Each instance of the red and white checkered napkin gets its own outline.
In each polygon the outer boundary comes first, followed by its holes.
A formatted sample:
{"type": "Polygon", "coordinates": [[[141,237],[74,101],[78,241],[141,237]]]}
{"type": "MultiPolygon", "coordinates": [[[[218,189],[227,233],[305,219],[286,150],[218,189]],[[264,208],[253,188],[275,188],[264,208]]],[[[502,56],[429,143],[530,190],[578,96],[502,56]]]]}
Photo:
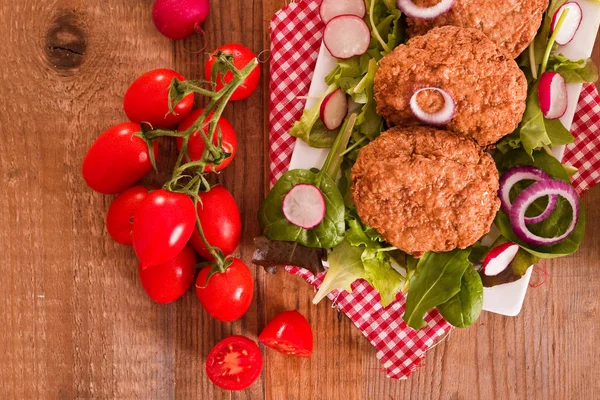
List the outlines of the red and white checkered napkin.
{"type": "MultiPolygon", "coordinates": [[[[271,22],[270,139],[270,177],[272,185],[286,171],[289,164],[295,141],[288,133],[293,123],[302,116],[305,100],[297,98],[308,93],[321,42],[324,25],[319,16],[319,6],[322,0],[308,0],[291,4],[275,14],[271,22]]],[[[402,320],[406,299],[400,294],[394,303],[385,308],[381,306],[379,294],[363,279],[352,284],[352,294],[342,291],[335,291],[328,296],[352,321],[378,351],[377,356],[389,377],[397,379],[407,378],[418,366],[428,348],[438,339],[452,328],[435,309],[426,315],[427,327],[417,331],[408,327],[402,320]]],[[[575,178],[576,186],[582,192],[600,180],[600,152],[595,151],[597,146],[600,150],[600,99],[592,84],[585,87],[573,127],[578,141],[567,150],[566,161],[581,170],[575,178]]],[[[286,267],[289,272],[300,276],[316,288],[322,283],[323,274],[316,277],[308,271],[295,267],[286,267]]]]}

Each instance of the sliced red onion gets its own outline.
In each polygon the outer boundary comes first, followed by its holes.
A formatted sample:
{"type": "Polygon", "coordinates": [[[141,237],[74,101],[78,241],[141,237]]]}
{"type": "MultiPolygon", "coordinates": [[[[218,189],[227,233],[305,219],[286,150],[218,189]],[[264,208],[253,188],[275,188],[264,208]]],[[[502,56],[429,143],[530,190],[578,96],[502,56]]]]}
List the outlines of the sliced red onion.
{"type": "Polygon", "coordinates": [[[413,1],[409,0],[397,0],[397,5],[400,10],[405,14],[410,17],[417,19],[433,19],[449,11],[452,7],[454,3],[454,0],[442,0],[437,4],[433,6],[429,7],[421,7],[416,5],[413,1]]]}
{"type": "Polygon", "coordinates": [[[575,230],[579,217],[579,198],[574,188],[566,182],[555,180],[545,180],[533,184],[521,192],[517,197],[510,212],[510,220],[512,228],[517,237],[525,242],[534,245],[549,246],[561,242],[566,238],[575,230]],[[550,238],[541,237],[531,232],[527,226],[525,220],[525,214],[529,206],[538,199],[542,197],[556,195],[563,197],[570,203],[572,210],[572,220],[568,228],[562,235],[550,238]]]}
{"type": "MultiPolygon", "coordinates": [[[[538,168],[531,166],[518,166],[510,169],[503,174],[499,182],[499,190],[498,195],[501,201],[501,208],[508,216],[513,206],[512,206],[509,195],[512,188],[515,184],[523,180],[543,181],[552,179],[546,172],[538,168]]],[[[554,195],[548,197],[548,203],[545,210],[540,214],[534,217],[525,217],[525,224],[535,224],[541,222],[550,216],[556,207],[558,197],[554,195]]]]}
{"type": "Polygon", "coordinates": [[[456,106],[454,100],[447,92],[439,88],[433,87],[424,88],[417,91],[413,94],[410,100],[410,108],[416,118],[427,124],[436,126],[443,125],[449,122],[455,116],[456,106]],[[418,103],[417,98],[420,93],[427,90],[435,91],[441,94],[444,100],[444,105],[441,110],[435,113],[429,113],[423,110],[418,103]]]}

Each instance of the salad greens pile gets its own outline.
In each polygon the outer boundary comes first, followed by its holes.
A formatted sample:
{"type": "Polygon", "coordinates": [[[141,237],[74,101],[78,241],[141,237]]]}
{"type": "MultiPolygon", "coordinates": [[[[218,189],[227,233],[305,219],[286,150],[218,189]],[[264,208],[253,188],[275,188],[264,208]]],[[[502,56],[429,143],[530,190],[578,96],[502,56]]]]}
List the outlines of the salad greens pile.
{"type": "MultiPolygon", "coordinates": [[[[370,28],[372,37],[369,49],[365,54],[336,62],[337,66],[325,79],[329,87],[313,108],[307,109],[291,130],[290,134],[305,141],[312,147],[332,148],[322,170],[294,170],[287,173],[279,180],[261,207],[259,219],[263,234],[269,239],[262,239],[267,257],[258,257],[264,266],[287,265],[287,248],[295,254],[310,254],[311,262],[302,262],[316,274],[313,248],[328,249],[328,268],[324,280],[313,301],[317,303],[334,290],[339,289],[351,292],[354,281],[365,279],[380,295],[383,306],[390,305],[399,293],[406,294],[406,308],[403,318],[407,325],[416,329],[424,327],[427,312],[436,308],[449,323],[456,327],[469,327],[479,318],[483,301],[483,288],[519,280],[531,266],[543,258],[561,257],[576,252],[584,234],[585,218],[583,210],[575,230],[563,242],[550,246],[533,246],[519,240],[512,230],[509,217],[500,209],[494,221],[501,234],[490,248],[477,243],[466,249],[458,249],[445,253],[426,252],[419,260],[385,242],[382,236],[360,220],[351,196],[351,169],[361,148],[376,138],[387,128],[384,120],[376,112],[373,87],[379,60],[405,40],[403,20],[394,0],[367,0],[367,13],[363,19],[370,28]],[[307,231],[287,221],[282,211],[283,197],[298,183],[308,183],[317,187],[325,197],[327,212],[323,223],[307,231]],[[341,129],[328,130],[319,118],[320,108],[326,96],[339,88],[353,101],[350,113],[341,129]],[[509,241],[519,244],[520,249],[508,268],[497,276],[486,276],[480,272],[482,262],[490,249],[509,241]]],[[[546,171],[552,178],[568,182],[571,170],[549,155],[550,146],[569,144],[574,138],[560,121],[545,119],[540,108],[537,88],[541,74],[547,70],[558,72],[569,82],[590,82],[598,79],[598,70],[590,60],[569,60],[561,54],[551,54],[557,48],[551,29],[552,15],[567,0],[553,0],[544,17],[542,26],[530,48],[517,59],[527,77],[530,89],[524,117],[518,128],[499,142],[493,154],[500,174],[517,165],[531,165],[546,171]]],[[[551,237],[564,233],[571,220],[571,210],[568,202],[560,198],[550,218],[529,227],[535,234],[551,237]]],[[[539,198],[527,213],[535,216],[546,208],[547,198],[539,198]]],[[[515,184],[510,194],[511,201],[532,182],[526,181],[515,184]]]]}

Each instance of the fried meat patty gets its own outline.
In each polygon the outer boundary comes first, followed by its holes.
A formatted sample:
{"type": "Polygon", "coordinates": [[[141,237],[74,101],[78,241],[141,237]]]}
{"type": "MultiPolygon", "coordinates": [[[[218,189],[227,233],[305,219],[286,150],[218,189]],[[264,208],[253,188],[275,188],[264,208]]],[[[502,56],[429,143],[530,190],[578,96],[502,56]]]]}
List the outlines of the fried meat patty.
{"type": "MultiPolygon", "coordinates": [[[[527,80],[516,63],[502,51],[480,31],[475,29],[446,26],[433,29],[423,36],[415,37],[380,60],[374,87],[378,114],[385,118],[390,125],[408,125],[421,123],[414,117],[409,105],[412,95],[419,89],[430,87],[442,88],[455,100],[456,110],[454,117],[443,127],[459,134],[473,138],[482,146],[494,144],[517,127],[523,116],[527,94],[527,80]]],[[[432,91],[423,91],[417,98],[419,106],[428,112],[435,112],[444,103],[439,93],[432,91]]]]}
{"type": "MultiPolygon", "coordinates": [[[[501,48],[507,52],[512,58],[516,58],[533,40],[541,24],[543,14],[548,6],[548,0],[456,0],[450,10],[434,19],[428,20],[422,20],[411,18],[407,18],[409,37],[422,35],[434,27],[450,25],[462,27],[479,29],[501,48]]],[[[422,7],[429,7],[439,3],[439,0],[412,0],[416,5],[422,7]]]]}
{"type": "Polygon", "coordinates": [[[363,222],[377,230],[389,243],[408,253],[419,257],[427,251],[445,252],[470,246],[488,232],[500,205],[498,197],[499,175],[491,156],[470,139],[445,131],[422,126],[392,128],[362,149],[352,170],[352,195],[359,215],[363,222]]]}

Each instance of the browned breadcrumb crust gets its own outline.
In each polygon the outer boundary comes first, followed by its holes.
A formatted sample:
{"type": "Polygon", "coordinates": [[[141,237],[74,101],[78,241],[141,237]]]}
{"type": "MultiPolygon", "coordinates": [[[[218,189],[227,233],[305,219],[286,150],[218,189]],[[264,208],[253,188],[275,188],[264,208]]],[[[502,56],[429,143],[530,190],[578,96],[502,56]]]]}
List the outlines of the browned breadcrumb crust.
{"type": "Polygon", "coordinates": [[[358,214],[363,222],[377,230],[389,243],[408,253],[419,257],[427,251],[445,252],[470,246],[487,233],[500,206],[500,202],[497,196],[499,176],[492,157],[471,140],[449,132],[430,127],[415,126],[391,128],[362,149],[352,170],[352,194],[358,214]]]}
{"type": "MultiPolygon", "coordinates": [[[[501,48],[509,54],[512,58],[516,58],[533,40],[541,24],[543,14],[549,4],[548,0],[455,0],[450,10],[434,19],[428,20],[422,20],[411,18],[407,18],[409,37],[422,35],[434,27],[450,25],[454,26],[479,29],[501,48]]],[[[440,0],[412,0],[416,5],[422,7],[428,7],[437,4],[440,0]]]]}
{"type": "MultiPolygon", "coordinates": [[[[432,29],[426,34],[409,40],[407,44],[398,46],[394,51],[380,60],[374,87],[378,113],[387,120],[390,125],[408,125],[421,123],[414,117],[409,105],[410,99],[417,90],[428,87],[437,87],[449,93],[456,103],[456,114],[444,128],[474,139],[482,146],[491,145],[516,129],[523,116],[527,94],[527,84],[525,76],[516,63],[502,51],[479,30],[446,26],[432,29]]],[[[428,99],[432,92],[426,92],[418,98],[420,105],[435,104],[435,98],[428,99]]]]}

